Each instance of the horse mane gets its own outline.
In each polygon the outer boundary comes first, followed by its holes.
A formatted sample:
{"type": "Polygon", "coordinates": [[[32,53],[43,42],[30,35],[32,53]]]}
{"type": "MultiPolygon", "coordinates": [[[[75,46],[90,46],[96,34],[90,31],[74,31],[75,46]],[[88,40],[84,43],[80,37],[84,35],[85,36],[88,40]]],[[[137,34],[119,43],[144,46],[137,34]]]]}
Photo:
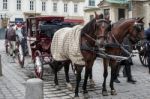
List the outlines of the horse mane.
{"type": "Polygon", "coordinates": [[[90,33],[94,32],[96,27],[95,28],[96,19],[95,18],[93,19],[86,24],[81,30],[82,35],[83,34],[86,33],[90,33]]]}
{"type": "Polygon", "coordinates": [[[125,22],[127,22],[134,19],[136,20],[138,18],[129,18],[127,19],[122,19],[112,24],[112,26],[117,26],[124,23],[125,22]]]}

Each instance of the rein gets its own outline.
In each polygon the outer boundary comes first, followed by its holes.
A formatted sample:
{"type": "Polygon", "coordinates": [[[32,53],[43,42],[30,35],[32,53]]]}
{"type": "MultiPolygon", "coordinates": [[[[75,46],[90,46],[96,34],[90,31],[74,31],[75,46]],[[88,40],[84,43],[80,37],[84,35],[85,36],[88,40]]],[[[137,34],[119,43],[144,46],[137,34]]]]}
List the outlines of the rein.
{"type": "Polygon", "coordinates": [[[117,45],[118,46],[127,54],[129,55],[130,58],[132,56],[130,52],[123,47],[122,44],[121,45],[115,37],[114,34],[110,33],[115,41],[115,42],[117,45]]]}

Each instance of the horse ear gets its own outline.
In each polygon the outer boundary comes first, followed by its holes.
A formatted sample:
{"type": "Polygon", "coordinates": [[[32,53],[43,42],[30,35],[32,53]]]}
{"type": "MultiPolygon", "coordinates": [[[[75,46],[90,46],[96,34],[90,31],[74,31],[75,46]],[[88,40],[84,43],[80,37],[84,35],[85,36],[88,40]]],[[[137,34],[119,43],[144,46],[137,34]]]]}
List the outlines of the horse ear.
{"type": "Polygon", "coordinates": [[[141,21],[145,18],[143,17],[139,20],[141,21]]]}
{"type": "Polygon", "coordinates": [[[135,18],[138,20],[141,18],[139,17],[135,18]]]}
{"type": "Polygon", "coordinates": [[[140,18],[139,17],[138,22],[143,22],[144,17],[140,18]]]}
{"type": "Polygon", "coordinates": [[[96,12],[95,10],[94,14],[95,12],[95,19],[99,19],[99,17],[97,13],[96,12]]]}

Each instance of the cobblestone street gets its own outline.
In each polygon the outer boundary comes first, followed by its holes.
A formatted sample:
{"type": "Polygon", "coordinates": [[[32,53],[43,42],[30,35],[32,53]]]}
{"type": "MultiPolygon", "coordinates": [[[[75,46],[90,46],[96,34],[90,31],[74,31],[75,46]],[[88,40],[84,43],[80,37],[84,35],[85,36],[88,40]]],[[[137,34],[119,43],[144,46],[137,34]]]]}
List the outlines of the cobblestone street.
{"type": "MultiPolygon", "coordinates": [[[[115,83],[115,87],[118,94],[115,96],[110,96],[112,95],[106,96],[102,96],[102,91],[103,71],[102,59],[97,59],[94,64],[93,74],[95,83],[95,87],[90,87],[88,83],[88,91],[89,91],[88,95],[84,95],[82,94],[82,90],[81,88],[83,83],[84,71],[82,73],[82,77],[80,89],[80,99],[150,99],[150,75],[148,74],[148,70],[146,67],[142,66],[137,55],[137,56],[133,58],[134,66],[132,66],[132,71],[133,77],[137,80],[137,84],[131,84],[126,82],[126,77],[125,79],[122,75],[122,70],[120,71],[120,75],[119,80],[122,82],[118,84],[115,83]]],[[[25,93],[25,84],[27,79],[34,77],[33,73],[33,65],[30,57],[26,57],[25,60],[25,68],[21,68],[11,57],[6,55],[5,53],[4,42],[2,39],[0,42],[0,53],[2,57],[1,62],[2,60],[2,66],[3,75],[0,79],[0,99],[24,99],[25,93]]],[[[49,66],[45,65],[44,68],[44,80],[43,78],[44,84],[44,99],[72,99],[74,96],[74,91],[70,91],[66,88],[65,81],[65,75],[63,70],[60,71],[58,75],[59,80],[59,84],[61,88],[61,90],[57,90],[54,86],[53,79],[54,78],[53,73],[51,73],[49,66]]],[[[75,86],[75,76],[70,68],[70,76],[71,82],[73,85],[74,88],[75,86]]],[[[107,88],[109,92],[110,90],[109,84],[110,78],[110,67],[109,70],[109,75],[107,79],[107,88]]]]}

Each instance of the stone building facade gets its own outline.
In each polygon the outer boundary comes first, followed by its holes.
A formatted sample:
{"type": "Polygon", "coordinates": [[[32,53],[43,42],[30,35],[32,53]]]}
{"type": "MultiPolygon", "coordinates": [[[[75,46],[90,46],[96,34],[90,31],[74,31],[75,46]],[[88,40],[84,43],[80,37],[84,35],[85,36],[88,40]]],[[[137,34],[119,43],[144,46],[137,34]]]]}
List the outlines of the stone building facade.
{"type": "MultiPolygon", "coordinates": [[[[21,21],[25,21],[27,17],[32,16],[44,15],[59,16],[63,16],[68,19],[74,19],[83,20],[84,13],[83,9],[85,5],[85,0],[0,0],[0,20],[3,19],[3,21],[8,18],[10,22],[11,20],[12,22],[21,21]]],[[[2,24],[0,25],[1,27],[2,25],[2,24]]],[[[1,23],[3,23],[2,21],[1,23]]]]}
{"type": "Polygon", "coordinates": [[[121,18],[125,18],[140,17],[144,17],[145,28],[148,28],[148,24],[150,21],[150,10],[149,12],[150,6],[150,0],[105,0],[101,1],[98,5],[100,9],[100,13],[101,12],[105,14],[109,14],[110,16],[110,20],[111,18],[112,22],[116,22],[117,21],[121,18]]]}
{"type": "Polygon", "coordinates": [[[150,7],[150,0],[129,0],[129,4],[131,5],[131,10],[129,12],[129,17],[144,17],[145,28],[148,28],[148,23],[150,23],[150,9],[149,11],[150,7]]]}

